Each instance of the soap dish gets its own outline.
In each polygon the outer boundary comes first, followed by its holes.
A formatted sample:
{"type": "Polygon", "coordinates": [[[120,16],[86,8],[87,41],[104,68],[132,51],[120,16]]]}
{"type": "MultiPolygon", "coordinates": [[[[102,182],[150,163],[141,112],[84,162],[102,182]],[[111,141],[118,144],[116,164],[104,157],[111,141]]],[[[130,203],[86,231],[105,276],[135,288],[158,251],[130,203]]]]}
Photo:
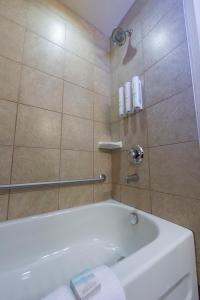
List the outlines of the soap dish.
{"type": "Polygon", "coordinates": [[[98,141],[98,148],[101,149],[108,150],[112,150],[121,149],[122,147],[122,141],[116,142],[104,142],[100,141],[99,143],[98,141]]]}

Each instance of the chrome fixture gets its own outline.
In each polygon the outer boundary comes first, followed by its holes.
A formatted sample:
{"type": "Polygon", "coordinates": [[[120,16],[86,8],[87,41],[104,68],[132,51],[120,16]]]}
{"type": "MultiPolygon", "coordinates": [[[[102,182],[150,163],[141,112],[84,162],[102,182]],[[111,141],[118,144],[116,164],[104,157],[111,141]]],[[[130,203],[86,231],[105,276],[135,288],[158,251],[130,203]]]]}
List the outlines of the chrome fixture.
{"type": "Polygon", "coordinates": [[[48,182],[27,183],[23,184],[16,184],[4,185],[0,185],[0,190],[3,191],[11,190],[28,189],[36,188],[53,187],[61,186],[80,185],[92,183],[100,183],[105,181],[106,179],[106,175],[102,174],[101,173],[98,177],[94,178],[85,179],[71,180],[56,181],[48,182]]]}
{"type": "Polygon", "coordinates": [[[125,180],[127,184],[132,183],[130,182],[135,182],[139,181],[139,176],[136,174],[132,174],[134,175],[130,175],[126,176],[125,180]]]}
{"type": "Polygon", "coordinates": [[[134,225],[138,224],[139,222],[139,218],[137,213],[133,212],[132,213],[131,212],[129,216],[131,224],[134,225]]]}
{"type": "Polygon", "coordinates": [[[128,154],[129,158],[132,163],[137,165],[142,163],[144,157],[144,153],[143,148],[139,145],[137,145],[135,146],[129,150],[128,154]]]}
{"type": "Polygon", "coordinates": [[[126,41],[128,35],[129,38],[131,38],[133,31],[132,29],[126,30],[122,29],[124,28],[118,27],[114,29],[111,36],[111,41],[112,39],[113,44],[120,47],[124,45],[126,41]]]}

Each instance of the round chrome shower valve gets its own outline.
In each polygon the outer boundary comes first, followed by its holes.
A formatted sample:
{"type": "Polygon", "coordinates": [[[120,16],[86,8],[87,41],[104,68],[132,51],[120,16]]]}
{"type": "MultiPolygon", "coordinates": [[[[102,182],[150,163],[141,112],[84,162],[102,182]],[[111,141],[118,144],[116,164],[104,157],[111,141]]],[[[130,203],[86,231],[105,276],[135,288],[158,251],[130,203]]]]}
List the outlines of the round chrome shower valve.
{"type": "Polygon", "coordinates": [[[144,157],[144,153],[143,148],[139,145],[137,145],[135,146],[129,150],[128,154],[129,158],[132,163],[137,165],[142,163],[144,157]]]}
{"type": "Polygon", "coordinates": [[[120,27],[118,27],[114,29],[112,35],[112,41],[115,45],[122,46],[125,44],[126,40],[126,32],[120,27]]]}
{"type": "Polygon", "coordinates": [[[120,47],[124,45],[126,41],[127,37],[127,35],[130,39],[133,31],[132,29],[124,30],[123,28],[119,27],[118,27],[114,29],[112,33],[111,39],[114,45],[116,45],[120,47]]]}

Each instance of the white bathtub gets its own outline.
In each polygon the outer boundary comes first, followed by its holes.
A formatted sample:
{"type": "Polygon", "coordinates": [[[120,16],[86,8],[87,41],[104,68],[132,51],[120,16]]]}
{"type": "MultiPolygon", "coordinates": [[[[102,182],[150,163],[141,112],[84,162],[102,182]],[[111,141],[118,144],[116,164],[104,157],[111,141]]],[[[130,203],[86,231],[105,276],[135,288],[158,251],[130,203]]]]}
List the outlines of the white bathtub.
{"type": "Polygon", "coordinates": [[[125,290],[127,300],[198,300],[195,264],[194,244],[192,232],[186,229],[135,209],[118,203],[110,201],[98,204],[89,205],[79,208],[65,210],[49,214],[4,223],[0,224],[0,300],[38,300],[59,286],[65,284],[74,275],[86,268],[91,268],[104,264],[110,266],[119,278],[125,290]],[[130,221],[130,214],[133,210],[138,213],[140,223],[133,225],[130,221]]]}

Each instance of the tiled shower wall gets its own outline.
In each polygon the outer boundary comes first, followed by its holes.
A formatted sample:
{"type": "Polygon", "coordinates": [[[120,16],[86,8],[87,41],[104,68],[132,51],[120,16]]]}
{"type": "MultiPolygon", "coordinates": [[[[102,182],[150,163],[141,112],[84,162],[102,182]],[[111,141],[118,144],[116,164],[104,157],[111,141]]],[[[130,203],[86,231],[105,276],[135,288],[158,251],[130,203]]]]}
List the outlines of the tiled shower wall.
{"type": "Polygon", "coordinates": [[[112,133],[113,139],[122,139],[124,144],[122,151],[115,152],[112,157],[113,169],[113,197],[176,223],[187,227],[194,231],[195,237],[198,263],[200,267],[200,229],[199,225],[200,215],[200,153],[197,141],[197,134],[194,103],[184,19],[182,0],[138,0],[121,24],[124,28],[133,28],[132,45],[119,48],[113,48],[111,52],[112,76],[112,133]],[[133,75],[140,75],[144,83],[145,108],[142,112],[125,119],[118,119],[118,111],[117,98],[118,88],[126,81],[130,80],[133,75]],[[136,168],[128,161],[127,150],[136,143],[144,147],[144,163],[136,168]],[[140,178],[139,182],[126,185],[124,178],[127,174],[139,173],[140,178]]]}
{"type": "Polygon", "coordinates": [[[63,179],[74,179],[97,176],[101,171],[107,174],[106,184],[18,192],[7,194],[0,194],[0,221],[11,219],[108,199],[111,193],[111,182],[113,182],[113,198],[150,212],[192,229],[195,234],[198,262],[200,266],[200,231],[199,227],[200,211],[200,155],[197,143],[197,133],[187,45],[182,4],[182,0],[138,0],[121,24],[126,28],[133,28],[131,45],[111,49],[112,89],[111,112],[110,108],[110,76],[109,41],[93,27],[54,0],[0,0],[0,184],[63,179]],[[144,84],[145,110],[126,119],[118,119],[117,89],[134,75],[140,75],[144,84]],[[112,154],[112,175],[111,173],[111,153],[97,151],[96,144],[97,140],[110,140],[111,136],[115,140],[123,139],[123,149],[112,154]],[[144,163],[136,168],[129,163],[126,151],[135,144],[139,144],[144,147],[145,153],[144,163]],[[124,180],[125,176],[137,172],[141,178],[138,183],[127,185],[124,180]]]}
{"type": "Polygon", "coordinates": [[[57,1],[49,0],[0,0],[0,183],[2,184],[57,180],[62,179],[76,179],[96,176],[103,172],[107,173],[107,180],[104,184],[62,188],[15,192],[0,195],[0,221],[11,219],[94,202],[109,198],[111,191],[111,154],[97,151],[96,142],[101,139],[109,138],[110,133],[109,120],[110,98],[110,80],[109,41],[93,27],[75,15],[57,1]]]}

